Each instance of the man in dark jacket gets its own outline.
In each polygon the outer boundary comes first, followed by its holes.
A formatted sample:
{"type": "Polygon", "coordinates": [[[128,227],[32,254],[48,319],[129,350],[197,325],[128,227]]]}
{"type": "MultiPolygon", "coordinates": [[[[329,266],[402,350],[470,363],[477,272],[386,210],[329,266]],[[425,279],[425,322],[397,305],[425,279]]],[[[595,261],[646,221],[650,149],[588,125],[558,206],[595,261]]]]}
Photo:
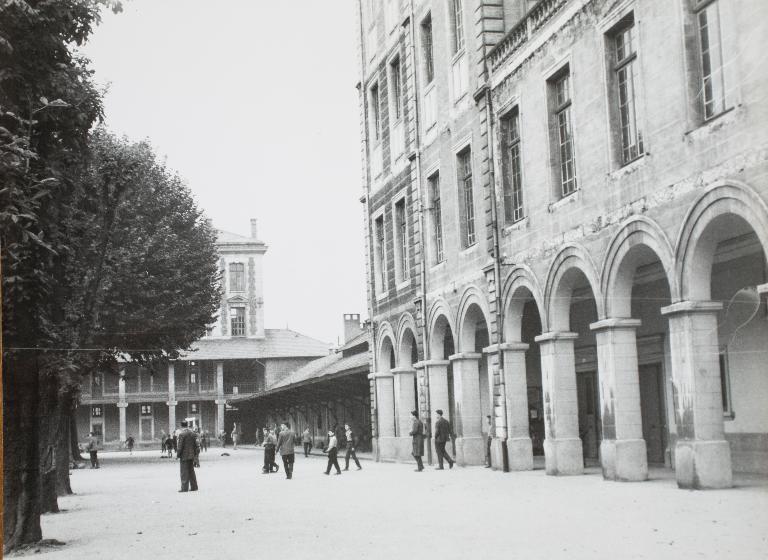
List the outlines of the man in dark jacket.
{"type": "Polygon", "coordinates": [[[424,425],[418,417],[418,412],[415,410],[411,412],[412,420],[411,430],[409,434],[412,436],[412,452],[417,464],[416,472],[420,472],[424,470],[422,459],[424,451],[424,425]]]}
{"type": "Polygon", "coordinates": [[[191,491],[198,491],[198,486],[194,469],[199,457],[199,447],[196,434],[187,427],[188,425],[187,421],[181,421],[182,428],[177,439],[177,458],[180,462],[181,492],[185,492],[189,491],[191,485],[191,491]]]}
{"type": "Polygon", "coordinates": [[[89,438],[86,449],[89,453],[91,466],[91,469],[99,469],[98,452],[98,440],[94,432],[89,432],[89,438]]]}
{"type": "Polygon", "coordinates": [[[449,468],[453,468],[454,462],[450,457],[446,451],[446,443],[451,439],[451,429],[449,421],[443,418],[443,411],[439,409],[435,411],[438,417],[435,423],[434,436],[437,455],[439,465],[436,469],[440,470],[444,470],[443,462],[444,458],[449,464],[449,468]]]}
{"type": "Polygon", "coordinates": [[[278,438],[276,447],[281,456],[283,463],[287,480],[292,478],[295,455],[295,445],[296,435],[290,428],[287,422],[284,422],[281,426],[281,430],[278,438]]]}
{"type": "Polygon", "coordinates": [[[345,424],[345,435],[347,442],[347,448],[345,458],[345,471],[349,470],[350,457],[352,458],[357,466],[357,470],[361,470],[362,468],[358,459],[356,456],[355,450],[358,444],[357,437],[353,432],[349,424],[345,424]]]}

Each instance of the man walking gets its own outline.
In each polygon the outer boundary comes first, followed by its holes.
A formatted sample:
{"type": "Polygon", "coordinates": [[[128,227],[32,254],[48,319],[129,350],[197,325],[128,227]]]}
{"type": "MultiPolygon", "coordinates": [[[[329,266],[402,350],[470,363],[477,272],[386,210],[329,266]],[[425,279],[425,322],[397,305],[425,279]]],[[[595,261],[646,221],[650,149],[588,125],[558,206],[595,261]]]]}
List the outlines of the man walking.
{"type": "Polygon", "coordinates": [[[180,462],[181,492],[194,491],[198,491],[198,486],[194,469],[199,457],[199,447],[196,435],[193,431],[189,430],[187,420],[181,422],[181,430],[178,435],[177,442],[177,458],[180,462]]]}
{"type": "Polygon", "coordinates": [[[293,468],[295,457],[295,444],[296,436],[294,431],[290,429],[289,423],[285,422],[281,424],[281,430],[277,442],[277,449],[281,456],[287,480],[292,478],[293,468]]]}
{"type": "Polygon", "coordinates": [[[424,452],[424,427],[422,422],[418,417],[418,412],[415,410],[410,413],[413,416],[410,434],[412,437],[412,452],[417,464],[416,472],[420,472],[424,470],[422,459],[424,452]]]}
{"type": "Polygon", "coordinates": [[[312,441],[311,434],[309,428],[305,428],[302,435],[302,440],[304,453],[305,457],[309,456],[312,446],[312,441]]]}
{"type": "Polygon", "coordinates": [[[448,462],[449,468],[453,468],[454,462],[450,457],[446,451],[446,443],[451,439],[451,429],[449,421],[443,418],[443,411],[439,409],[435,411],[438,417],[435,423],[434,435],[438,461],[439,465],[436,470],[444,470],[443,462],[444,458],[448,462]]]}
{"type": "Polygon", "coordinates": [[[337,457],[338,447],[337,438],[334,432],[332,430],[328,432],[329,439],[327,449],[325,450],[328,454],[328,462],[326,470],[323,474],[329,475],[332,465],[336,470],[336,475],[341,475],[341,470],[338,463],[337,457]]]}
{"type": "Polygon", "coordinates": [[[344,424],[347,443],[347,448],[345,458],[345,471],[349,470],[350,457],[353,458],[358,470],[361,470],[362,468],[358,459],[356,456],[355,450],[357,446],[357,438],[348,424],[344,424]]]}
{"type": "Polygon", "coordinates": [[[89,439],[87,445],[87,451],[89,452],[91,467],[91,469],[99,469],[98,452],[98,440],[96,437],[94,432],[89,432],[89,439]]]}
{"type": "Polygon", "coordinates": [[[487,415],[488,433],[486,443],[486,468],[491,468],[492,466],[491,452],[493,428],[493,423],[491,415],[487,415]]]}

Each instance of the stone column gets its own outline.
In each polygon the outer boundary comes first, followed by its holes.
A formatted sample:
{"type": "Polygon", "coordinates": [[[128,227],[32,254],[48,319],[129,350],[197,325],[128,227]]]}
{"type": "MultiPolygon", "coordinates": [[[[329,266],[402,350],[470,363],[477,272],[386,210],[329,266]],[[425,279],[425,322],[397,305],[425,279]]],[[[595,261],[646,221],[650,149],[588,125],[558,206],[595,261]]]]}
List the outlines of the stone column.
{"type": "Polygon", "coordinates": [[[412,458],[412,439],[409,434],[411,429],[412,419],[411,413],[416,407],[415,401],[416,397],[414,388],[415,370],[408,368],[395,368],[390,371],[393,375],[393,383],[395,403],[395,409],[398,441],[397,454],[398,460],[407,460],[412,458]]]}
{"type": "Polygon", "coordinates": [[[455,412],[456,418],[454,424],[458,436],[456,440],[456,461],[462,465],[485,465],[485,444],[482,434],[482,418],[479,377],[479,363],[482,356],[480,353],[459,353],[448,357],[453,365],[453,372],[455,391],[455,412]]]}
{"type": "Polygon", "coordinates": [[[682,488],[724,488],[732,486],[732,475],[730,447],[724,436],[717,317],[722,303],[707,301],[684,301],[662,308],[661,312],[669,318],[669,332],[674,405],[678,439],[675,450],[675,469],[678,486],[682,488]]]}
{"type": "Polygon", "coordinates": [[[605,479],[623,481],[640,481],[648,479],[648,472],[646,442],[643,438],[636,336],[636,330],[641,324],[640,320],[625,318],[610,318],[589,325],[596,334],[602,433],[600,453],[603,475],[605,479]]]}
{"type": "Polygon", "coordinates": [[[435,411],[439,409],[443,411],[443,417],[452,422],[454,421],[450,417],[448,377],[448,367],[450,362],[447,360],[427,360],[423,362],[428,380],[430,409],[430,416],[433,418],[437,417],[435,411]]]}
{"type": "Polygon", "coordinates": [[[224,390],[224,365],[223,361],[218,361],[216,364],[216,383],[217,399],[214,401],[217,407],[216,412],[216,436],[218,437],[222,430],[225,430],[225,408],[226,402],[224,390]]]}
{"type": "Polygon", "coordinates": [[[176,430],[176,409],[177,403],[175,395],[175,365],[173,362],[169,362],[168,367],[168,400],[166,403],[168,407],[169,417],[168,415],[169,433],[172,434],[176,430]]]}
{"type": "MultiPolygon", "coordinates": [[[[121,442],[124,442],[127,438],[126,411],[128,404],[126,395],[125,368],[121,367],[119,372],[118,387],[118,401],[117,405],[119,414],[119,437],[121,442]]],[[[106,437],[106,429],[104,429],[104,434],[106,437]]]]}
{"type": "Polygon", "coordinates": [[[395,460],[397,457],[397,442],[395,434],[395,425],[396,421],[395,412],[395,398],[393,373],[389,372],[377,372],[372,374],[375,381],[376,403],[376,410],[378,430],[378,444],[380,460],[395,460]]]}
{"type": "Polygon", "coordinates": [[[507,462],[506,446],[508,435],[506,417],[506,393],[503,372],[499,371],[499,359],[500,345],[496,344],[483,348],[483,353],[487,356],[488,374],[488,385],[490,408],[490,412],[493,418],[493,424],[490,430],[491,444],[490,449],[491,465],[494,470],[504,470],[507,462]],[[497,383],[497,373],[499,373],[497,383]]]}
{"type": "Polygon", "coordinates": [[[574,340],[578,338],[577,333],[563,332],[548,332],[536,337],[535,341],[540,344],[545,425],[545,438],[544,445],[546,472],[550,475],[564,475],[583,474],[583,452],[581,439],[579,438],[577,394],[574,349],[574,340]]]}
{"type": "Polygon", "coordinates": [[[527,395],[527,374],[525,358],[529,345],[521,342],[510,342],[499,345],[503,355],[503,374],[505,382],[505,394],[507,417],[507,447],[509,467],[512,471],[533,470],[533,455],[529,424],[529,413],[527,395]]]}

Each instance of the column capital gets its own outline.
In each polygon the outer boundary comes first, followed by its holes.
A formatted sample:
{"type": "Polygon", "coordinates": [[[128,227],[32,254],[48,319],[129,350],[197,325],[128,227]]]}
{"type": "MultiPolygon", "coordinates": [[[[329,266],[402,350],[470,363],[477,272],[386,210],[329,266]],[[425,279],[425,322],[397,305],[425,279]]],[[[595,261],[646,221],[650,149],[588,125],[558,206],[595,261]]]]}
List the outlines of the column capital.
{"type": "Polygon", "coordinates": [[[640,319],[626,318],[608,318],[601,320],[599,320],[589,325],[590,329],[594,331],[617,329],[628,329],[635,330],[640,327],[642,323],[640,319]]]}
{"type": "Polygon", "coordinates": [[[411,365],[416,370],[424,369],[425,365],[425,361],[418,361],[411,365]]]}
{"type": "Polygon", "coordinates": [[[392,372],[388,372],[371,372],[368,376],[369,379],[386,378],[392,378],[393,376],[392,372]]]}
{"type": "Polygon", "coordinates": [[[178,401],[166,401],[166,403],[165,404],[169,406],[174,406],[178,405],[178,401]]]}
{"type": "Polygon", "coordinates": [[[216,405],[226,405],[226,399],[217,399],[214,401],[216,405]]]}
{"type": "Polygon", "coordinates": [[[577,333],[562,331],[550,331],[534,337],[534,340],[539,343],[546,342],[551,342],[559,340],[574,340],[578,338],[578,334],[577,333]]]}
{"type": "Polygon", "coordinates": [[[458,361],[466,360],[479,361],[482,357],[482,353],[476,352],[464,352],[460,353],[456,353],[448,357],[451,362],[458,361]]]}
{"type": "Polygon", "coordinates": [[[506,342],[498,345],[501,351],[524,352],[528,350],[530,346],[528,343],[518,342],[506,342]]]}
{"type": "Polygon", "coordinates": [[[401,374],[415,374],[416,372],[414,368],[404,367],[400,367],[396,368],[392,368],[390,372],[394,375],[401,374]]]}
{"type": "Polygon", "coordinates": [[[435,359],[430,360],[426,360],[419,362],[423,367],[446,366],[450,364],[450,360],[435,359]]]}
{"type": "Polygon", "coordinates": [[[715,313],[719,311],[723,308],[723,304],[721,302],[709,301],[698,301],[691,300],[674,303],[660,309],[662,315],[690,314],[693,313],[715,313]]]}
{"type": "Polygon", "coordinates": [[[116,405],[119,408],[127,408],[127,407],[129,403],[128,402],[120,401],[122,402],[117,402],[116,405]]]}
{"type": "Polygon", "coordinates": [[[757,290],[758,294],[768,294],[768,283],[764,283],[764,284],[757,285],[757,290]]]}

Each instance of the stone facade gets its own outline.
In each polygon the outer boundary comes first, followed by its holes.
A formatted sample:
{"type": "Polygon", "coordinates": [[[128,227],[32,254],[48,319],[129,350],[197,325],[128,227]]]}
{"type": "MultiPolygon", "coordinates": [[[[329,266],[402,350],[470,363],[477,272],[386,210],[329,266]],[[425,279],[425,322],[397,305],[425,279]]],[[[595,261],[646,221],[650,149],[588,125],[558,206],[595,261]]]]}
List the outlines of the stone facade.
{"type": "Polygon", "coordinates": [[[759,2],[548,0],[538,2],[417,2],[401,8],[399,28],[384,34],[387,2],[373,12],[361,2],[361,113],[363,124],[371,315],[375,329],[372,383],[381,459],[407,459],[407,435],[396,419],[416,405],[427,424],[438,407],[447,412],[457,436],[453,449],[460,464],[483,464],[489,434],[492,466],[504,470],[530,469],[541,454],[548,474],[580,474],[588,463],[600,464],[607,480],[645,480],[649,464],[674,467],[680,487],[729,487],[733,471],[768,473],[768,380],[761,365],[768,357],[765,291],[768,244],[768,135],[765,131],[767,66],[754,38],[767,31],[759,2]],[[384,123],[392,105],[386,98],[387,63],[398,51],[406,62],[406,162],[399,175],[388,168],[386,125],[381,140],[384,165],[377,164],[372,119],[384,123]],[[397,202],[404,193],[413,273],[408,284],[394,282],[401,243],[397,202]],[[425,85],[424,21],[431,21],[435,80],[425,85]],[[455,96],[455,66],[467,55],[467,97],[455,96]],[[465,54],[455,53],[455,13],[462,14],[465,54]],[[474,238],[467,235],[467,205],[474,207],[474,238]],[[400,390],[403,375],[416,377],[416,391],[400,390]],[[369,107],[375,83],[381,108],[378,117],[369,107]],[[436,241],[436,219],[442,226],[442,248],[436,241]],[[439,174],[439,207],[435,202],[435,173],[439,174]],[[463,157],[471,149],[470,174],[463,157]],[[433,129],[422,117],[435,114],[433,129]]]}

